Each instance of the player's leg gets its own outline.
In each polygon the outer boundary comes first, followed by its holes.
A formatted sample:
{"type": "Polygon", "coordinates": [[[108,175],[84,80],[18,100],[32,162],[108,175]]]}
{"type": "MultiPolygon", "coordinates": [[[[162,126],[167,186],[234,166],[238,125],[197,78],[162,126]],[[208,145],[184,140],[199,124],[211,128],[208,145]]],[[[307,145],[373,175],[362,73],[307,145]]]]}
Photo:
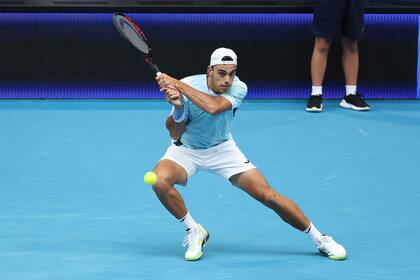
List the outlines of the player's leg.
{"type": "Polygon", "coordinates": [[[180,193],[175,189],[174,184],[185,184],[189,178],[196,172],[194,151],[189,151],[185,148],[174,145],[171,145],[161,161],[157,165],[154,170],[158,178],[157,182],[153,187],[154,190],[162,204],[166,207],[169,212],[174,216],[185,226],[187,233],[182,245],[188,247],[185,253],[185,260],[191,261],[200,259],[203,253],[202,249],[206,245],[209,238],[209,233],[205,230],[203,226],[197,223],[190,214],[180,193]]]}
{"type": "Polygon", "coordinates": [[[231,183],[243,190],[262,203],[273,210],[286,222],[298,230],[306,232],[322,254],[326,255],[330,258],[336,260],[341,260],[346,258],[346,251],[344,247],[334,241],[331,236],[321,234],[317,229],[308,219],[296,204],[286,197],[280,194],[270,186],[262,174],[256,169],[252,169],[245,172],[234,175],[230,178],[231,183]]]}
{"type": "Polygon", "coordinates": [[[233,140],[229,140],[213,148],[209,149],[209,160],[206,161],[205,169],[224,177],[234,185],[245,191],[262,203],[272,209],[284,220],[296,228],[303,231],[309,227],[310,223],[297,205],[287,198],[279,194],[275,189],[271,188],[265,179],[252,163],[245,156],[233,140]]]}
{"type": "Polygon", "coordinates": [[[233,176],[229,179],[233,185],[238,187],[265,205],[273,210],[286,222],[297,229],[303,231],[309,228],[310,222],[297,205],[292,201],[286,197],[278,193],[275,189],[271,188],[266,180],[257,169],[253,169],[233,176]]]}
{"type": "Polygon", "coordinates": [[[342,33],[343,36],[341,40],[342,46],[342,64],[346,82],[346,95],[339,105],[343,107],[359,111],[364,111],[369,110],[369,106],[357,91],[357,87],[359,64],[359,58],[358,41],[362,36],[363,32],[364,20],[363,4],[361,0],[347,0],[345,15],[343,20],[342,33]]]}
{"type": "Polygon", "coordinates": [[[188,176],[186,170],[178,164],[172,161],[167,159],[162,159],[157,165],[154,170],[157,175],[158,179],[156,183],[153,187],[153,189],[161,202],[166,208],[169,212],[179,220],[186,216],[187,210],[183,199],[179,192],[175,189],[174,184],[184,184],[187,180],[188,176]]]}

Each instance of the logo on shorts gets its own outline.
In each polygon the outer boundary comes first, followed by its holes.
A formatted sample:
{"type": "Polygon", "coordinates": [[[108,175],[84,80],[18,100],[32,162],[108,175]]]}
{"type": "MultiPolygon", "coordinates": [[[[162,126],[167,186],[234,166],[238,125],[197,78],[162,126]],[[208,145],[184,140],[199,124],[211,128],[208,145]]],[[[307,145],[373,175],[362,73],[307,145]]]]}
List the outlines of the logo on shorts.
{"type": "Polygon", "coordinates": [[[246,164],[250,162],[251,161],[247,160],[243,163],[247,163],[246,164]]]}

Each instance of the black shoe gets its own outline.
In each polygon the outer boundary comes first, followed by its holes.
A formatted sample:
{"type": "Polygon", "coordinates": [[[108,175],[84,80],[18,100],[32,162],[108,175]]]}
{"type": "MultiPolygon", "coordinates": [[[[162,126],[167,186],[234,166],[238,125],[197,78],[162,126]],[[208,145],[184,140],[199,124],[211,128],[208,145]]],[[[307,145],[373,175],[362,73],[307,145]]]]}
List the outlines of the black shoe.
{"type": "Polygon", "coordinates": [[[340,102],[340,106],[344,108],[352,109],[358,111],[366,111],[370,110],[369,105],[365,102],[360,94],[351,94],[346,96],[345,96],[343,100],[340,102]]]}
{"type": "Polygon", "coordinates": [[[319,95],[311,95],[308,100],[307,103],[306,111],[311,112],[322,112],[322,97],[319,95]]]}

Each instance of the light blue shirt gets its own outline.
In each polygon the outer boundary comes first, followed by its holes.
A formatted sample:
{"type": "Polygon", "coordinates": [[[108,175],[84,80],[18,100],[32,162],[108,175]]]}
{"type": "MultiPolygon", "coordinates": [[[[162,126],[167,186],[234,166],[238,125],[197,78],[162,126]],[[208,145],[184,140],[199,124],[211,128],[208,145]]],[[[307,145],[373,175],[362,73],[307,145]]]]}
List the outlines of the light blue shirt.
{"type": "Polygon", "coordinates": [[[212,115],[202,110],[185,97],[184,102],[184,106],[186,106],[187,112],[186,129],[181,138],[181,142],[187,147],[195,149],[204,149],[212,147],[232,138],[230,131],[230,126],[236,110],[239,106],[247,93],[247,88],[246,84],[240,81],[238,77],[234,78],[232,85],[226,93],[221,94],[217,94],[208,88],[207,83],[207,78],[205,74],[201,74],[184,78],[181,81],[202,92],[211,96],[222,96],[232,103],[232,108],[216,115],[212,115]]]}

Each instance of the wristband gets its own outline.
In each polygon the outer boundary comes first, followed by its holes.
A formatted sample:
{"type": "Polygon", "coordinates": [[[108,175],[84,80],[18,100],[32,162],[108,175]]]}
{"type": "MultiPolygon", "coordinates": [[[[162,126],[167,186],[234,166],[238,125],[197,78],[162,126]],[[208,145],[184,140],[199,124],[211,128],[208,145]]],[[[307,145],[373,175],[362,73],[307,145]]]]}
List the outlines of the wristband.
{"type": "Polygon", "coordinates": [[[175,122],[179,123],[185,120],[187,116],[185,109],[186,108],[185,106],[181,109],[177,109],[174,107],[173,106],[172,117],[173,118],[175,122]]]}

